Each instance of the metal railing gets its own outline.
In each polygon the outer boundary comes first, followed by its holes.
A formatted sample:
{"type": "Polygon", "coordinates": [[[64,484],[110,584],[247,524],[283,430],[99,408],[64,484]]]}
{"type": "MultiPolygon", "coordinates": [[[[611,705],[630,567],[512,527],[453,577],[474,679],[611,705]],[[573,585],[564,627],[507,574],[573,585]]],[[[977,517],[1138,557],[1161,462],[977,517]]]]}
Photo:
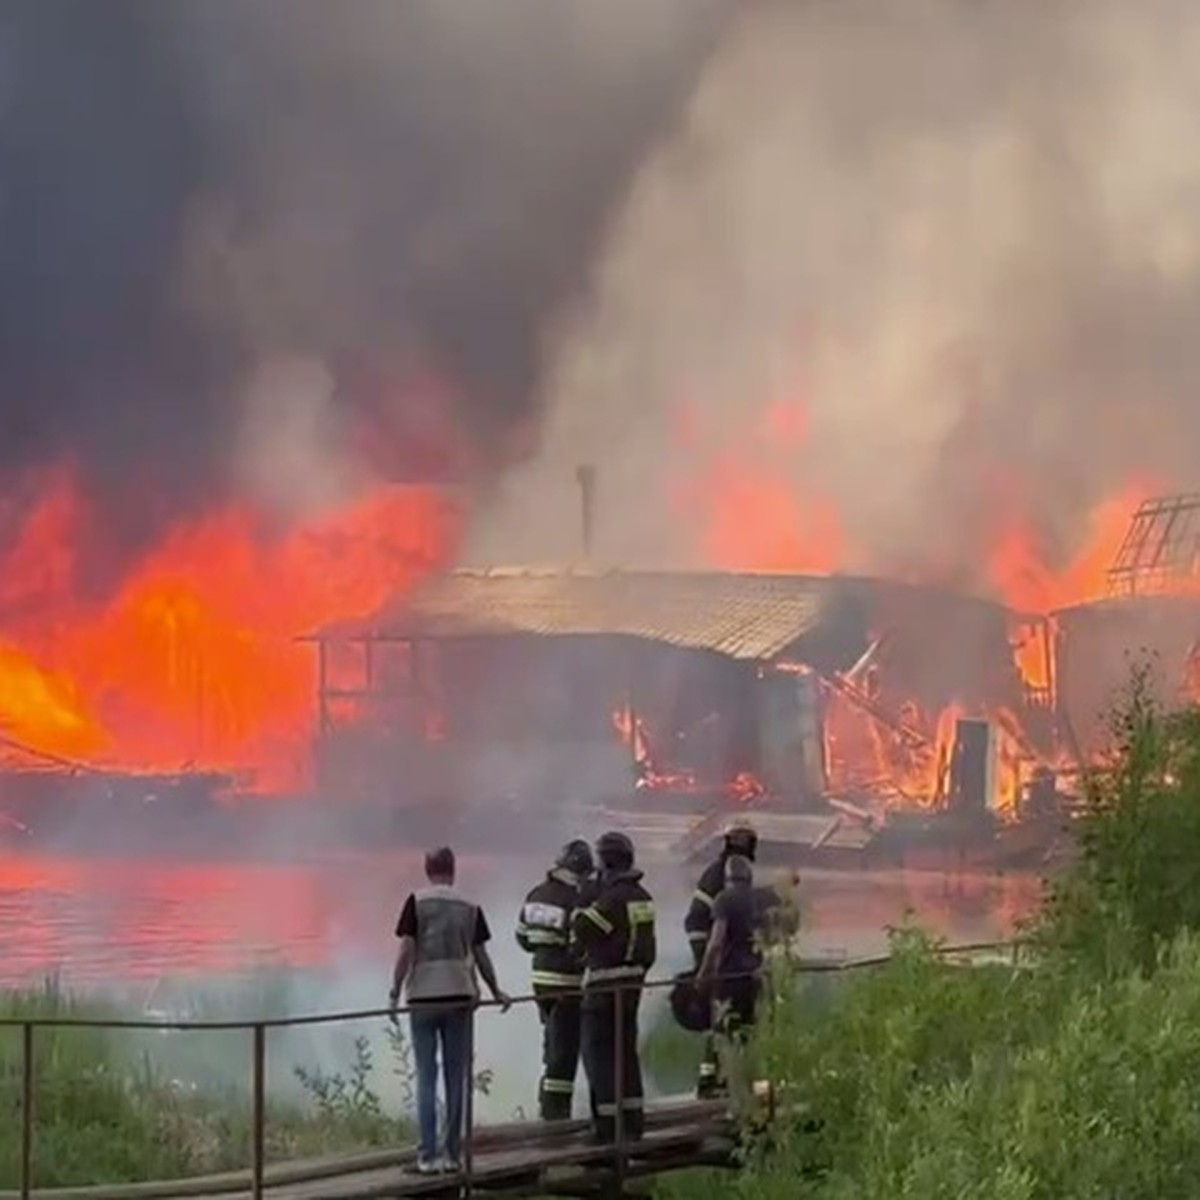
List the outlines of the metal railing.
{"type": "MultiPolygon", "coordinates": [[[[19,1195],[26,1200],[34,1195],[33,1180],[36,1117],[35,1094],[35,1031],[42,1029],[82,1029],[169,1032],[251,1031],[251,1190],[254,1200],[262,1200],[266,1183],[266,1054],[268,1033],[272,1030],[322,1026],[411,1015],[413,1005],[251,1020],[184,1020],[60,1017],[0,1017],[0,1029],[21,1029],[21,1106],[19,1195]]],[[[613,1007],[613,1099],[615,1104],[612,1166],[618,1183],[625,1181],[630,1150],[626,1127],[625,1066],[622,1050],[626,1017],[619,994],[635,986],[639,994],[673,988],[679,976],[668,979],[646,980],[638,984],[614,983],[558,994],[567,997],[611,995],[613,1007]]],[[[529,992],[503,1001],[480,999],[469,1004],[419,1004],[420,1012],[471,1010],[472,1018],[468,1025],[463,1104],[462,1157],[459,1177],[464,1195],[471,1196],[474,1177],[474,1082],[476,1078],[475,1013],[481,1010],[512,1008],[536,1004],[541,997],[529,992]]],[[[800,975],[847,972],[884,965],[892,958],[887,954],[853,959],[795,962],[794,969],[800,975]]],[[[943,957],[1009,951],[1016,966],[1021,942],[1007,941],[943,946],[935,951],[943,957]]],[[[746,974],[718,976],[713,983],[725,983],[754,977],[746,974]]]]}

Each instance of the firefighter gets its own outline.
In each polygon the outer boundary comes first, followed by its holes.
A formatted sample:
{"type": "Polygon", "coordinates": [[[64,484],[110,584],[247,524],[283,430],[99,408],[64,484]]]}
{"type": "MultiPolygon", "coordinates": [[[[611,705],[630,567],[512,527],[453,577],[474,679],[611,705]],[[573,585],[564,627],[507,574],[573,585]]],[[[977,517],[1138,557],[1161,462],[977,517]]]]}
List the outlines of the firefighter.
{"type": "Polygon", "coordinates": [[[643,1091],[638,1049],[638,1014],[644,978],[656,959],[655,913],[653,899],[642,885],[642,872],[635,869],[633,843],[621,832],[603,834],[595,846],[600,872],[595,899],[575,914],[571,931],[585,963],[582,1017],[582,1051],[591,1092],[594,1135],[599,1142],[615,1141],[618,1106],[626,1136],[640,1139],[644,1128],[643,1091]],[[621,1088],[618,1096],[618,1055],[621,1088]]]}
{"type": "Polygon", "coordinates": [[[754,887],[753,869],[748,859],[732,854],[725,863],[725,884],[714,905],[714,924],[696,980],[698,985],[711,989],[715,1000],[726,1002],[732,1011],[732,1024],[752,1026],[760,985],[758,975],[763,965],[763,953],[767,932],[773,922],[774,912],[781,904],[781,897],[773,887],[754,887]]]}
{"type": "Polygon", "coordinates": [[[579,905],[591,900],[594,863],[591,849],[586,841],[578,840],[567,843],[543,881],[529,892],[521,910],[515,937],[523,950],[532,955],[532,983],[543,1031],[543,1072],[539,1086],[539,1111],[545,1121],[569,1120],[580,1050],[582,963],[570,943],[572,918],[579,905]]]}
{"type": "MultiPolygon", "coordinates": [[[[713,923],[713,910],[717,897],[726,885],[726,861],[735,855],[753,863],[757,848],[757,833],[746,820],[737,819],[726,828],[720,854],[702,873],[685,917],[685,929],[697,972],[703,961],[713,923]]],[[[700,1099],[709,1098],[719,1092],[717,1046],[711,1035],[707,1040],[705,1053],[700,1066],[697,1095],[700,1099]]]]}

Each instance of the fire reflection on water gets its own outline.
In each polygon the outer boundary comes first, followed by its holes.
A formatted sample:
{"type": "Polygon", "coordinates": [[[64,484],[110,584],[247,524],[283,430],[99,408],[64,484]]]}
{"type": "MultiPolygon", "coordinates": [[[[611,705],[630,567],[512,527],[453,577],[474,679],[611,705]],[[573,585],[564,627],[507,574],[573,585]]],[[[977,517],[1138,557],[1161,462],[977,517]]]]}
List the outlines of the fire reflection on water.
{"type": "MultiPolygon", "coordinates": [[[[334,970],[342,963],[377,964],[381,981],[389,972],[395,914],[405,892],[420,881],[420,854],[336,857],[306,864],[183,863],[134,859],[76,859],[53,857],[0,857],[0,985],[20,985],[55,974],[69,986],[103,986],[151,980],[163,974],[219,974],[265,966],[334,970]]],[[[931,874],[895,872],[872,876],[815,871],[800,878],[807,949],[872,954],[884,941],[886,926],[899,923],[909,911],[926,929],[953,940],[1002,938],[1037,903],[1038,881],[1029,875],[946,877],[931,874]]],[[[511,948],[510,917],[546,864],[465,858],[459,867],[463,886],[484,899],[508,986],[521,990],[525,965],[511,948]]],[[[665,973],[684,952],[680,923],[689,881],[676,865],[646,864],[648,883],[662,902],[661,961],[665,973]]]]}

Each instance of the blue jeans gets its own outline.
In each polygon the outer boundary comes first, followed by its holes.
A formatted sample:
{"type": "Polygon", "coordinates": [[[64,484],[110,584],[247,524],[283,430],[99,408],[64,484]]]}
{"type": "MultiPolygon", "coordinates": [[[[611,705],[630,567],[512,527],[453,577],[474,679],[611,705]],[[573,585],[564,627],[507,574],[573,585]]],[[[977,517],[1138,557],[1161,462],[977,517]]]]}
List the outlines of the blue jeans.
{"type": "Polygon", "coordinates": [[[469,1042],[473,1012],[468,1002],[458,1009],[435,1008],[427,1012],[418,1009],[410,1012],[410,1025],[416,1075],[420,1157],[425,1160],[436,1159],[438,1152],[437,1107],[438,1048],[440,1043],[446,1114],[445,1151],[447,1158],[457,1161],[461,1154],[464,1106],[469,1072],[469,1042]]]}

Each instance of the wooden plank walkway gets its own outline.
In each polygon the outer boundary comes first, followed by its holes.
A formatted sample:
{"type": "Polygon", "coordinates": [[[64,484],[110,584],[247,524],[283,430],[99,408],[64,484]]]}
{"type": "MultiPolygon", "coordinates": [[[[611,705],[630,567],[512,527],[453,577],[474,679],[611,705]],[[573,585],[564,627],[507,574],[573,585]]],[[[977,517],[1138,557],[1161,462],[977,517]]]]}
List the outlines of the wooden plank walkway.
{"type": "MultiPolygon", "coordinates": [[[[481,1128],[475,1133],[471,1190],[493,1196],[540,1195],[585,1196],[594,1194],[614,1178],[614,1149],[590,1143],[587,1122],[575,1121],[548,1126],[533,1121],[481,1128]]],[[[415,1146],[272,1165],[265,1171],[263,1196],[269,1200],[382,1200],[388,1198],[450,1197],[458,1195],[464,1184],[460,1176],[425,1177],[414,1174],[415,1146]]],[[[722,1102],[674,1101],[649,1107],[644,1138],[628,1147],[624,1176],[632,1180],[692,1165],[730,1165],[734,1143],[732,1122],[722,1102]]],[[[34,1197],[46,1200],[253,1200],[249,1170],[191,1179],[99,1187],[35,1190],[34,1197]]],[[[0,1200],[20,1200],[17,1191],[0,1192],[0,1200]]]]}

